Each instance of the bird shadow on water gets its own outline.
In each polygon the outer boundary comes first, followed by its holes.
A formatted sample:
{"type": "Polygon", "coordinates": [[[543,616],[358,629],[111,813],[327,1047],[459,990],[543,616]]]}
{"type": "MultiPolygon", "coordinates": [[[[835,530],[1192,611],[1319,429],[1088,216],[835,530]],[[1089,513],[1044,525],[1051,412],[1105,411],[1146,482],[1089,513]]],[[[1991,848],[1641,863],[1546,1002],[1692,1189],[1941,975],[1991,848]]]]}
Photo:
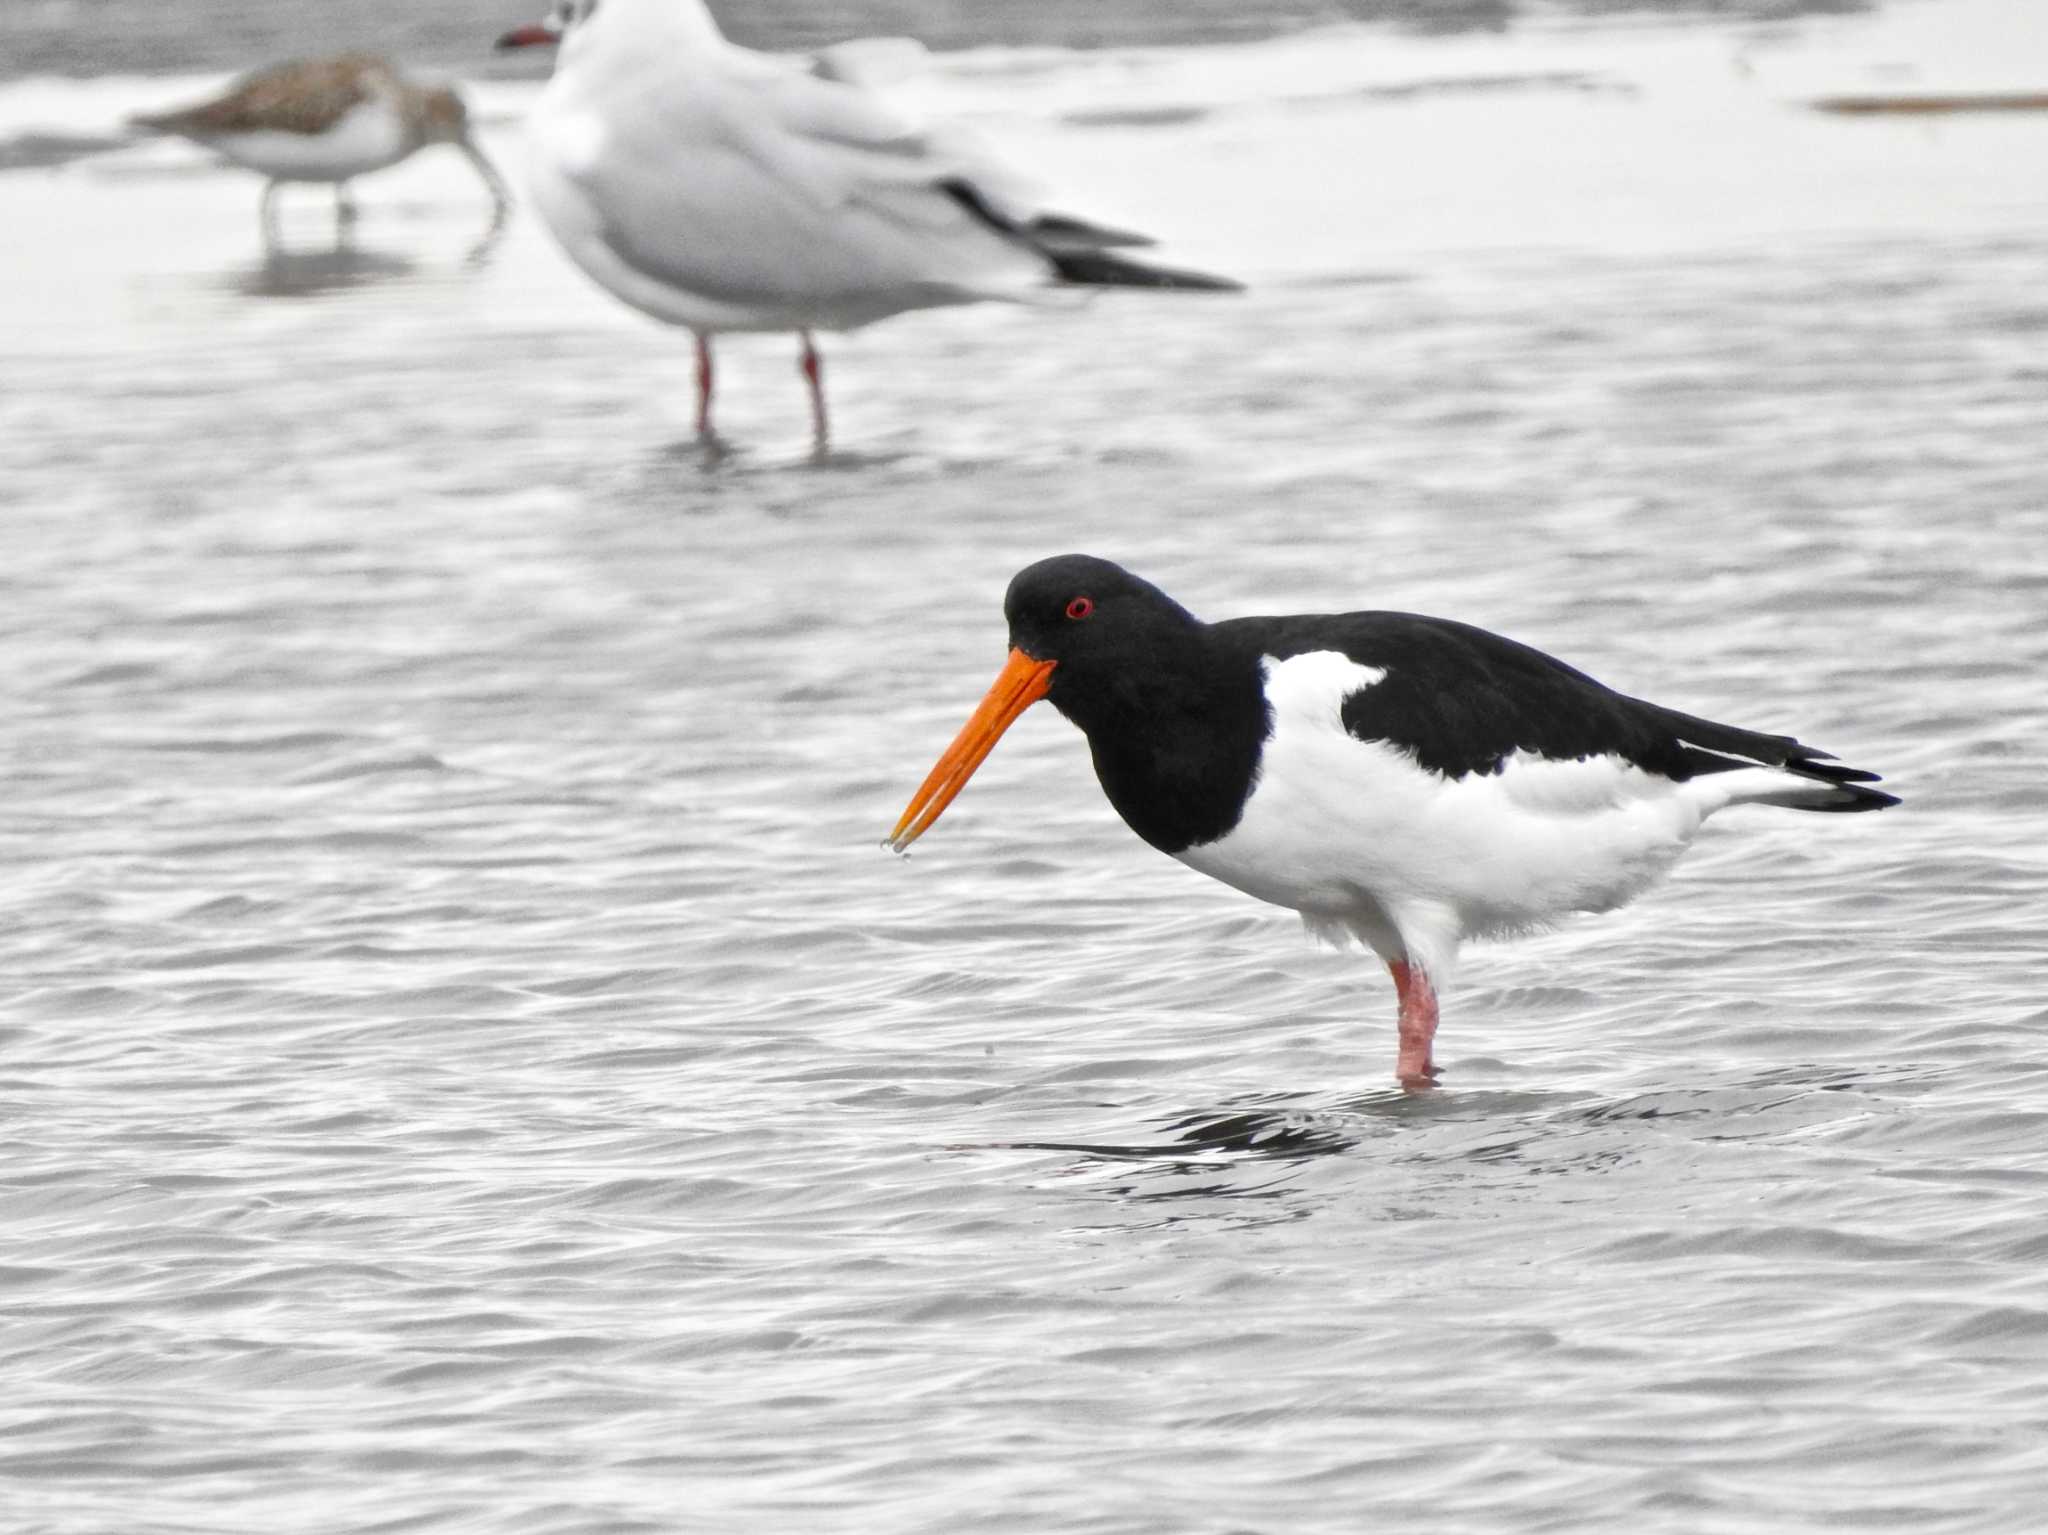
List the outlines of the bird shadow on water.
{"type": "MultiPolygon", "coordinates": [[[[1885,1074],[1814,1066],[1712,1075],[1682,1086],[1615,1093],[1588,1088],[1488,1088],[1410,1093],[1391,1088],[1338,1098],[1306,1091],[1257,1094],[1208,1108],[1155,1116],[1132,1138],[1012,1140],[957,1146],[953,1150],[1046,1152],[1068,1158],[1056,1176],[1086,1180],[1121,1204],[1179,1203],[1184,1218],[1193,1214],[1263,1222],[1304,1218],[1320,1205],[1303,1183],[1318,1166],[1338,1172],[1338,1185],[1319,1179],[1323,1189],[1356,1184],[1339,1170],[1344,1163],[1432,1178],[1440,1172],[1526,1188],[1531,1181],[1608,1175],[1660,1154],[1693,1155],[1690,1146],[1796,1138],[1889,1111],[1885,1074]]],[[[1429,1204],[1403,1200],[1398,1208],[1431,1214],[1429,1204]]]]}
{"type": "Polygon", "coordinates": [[[1257,1095],[1212,1108],[1181,1112],[1150,1121],[1157,1128],[1147,1138],[1127,1141],[1012,1141],[984,1143],[972,1148],[1060,1152],[1107,1162],[1184,1166],[1267,1162],[1292,1163],[1348,1155],[1406,1131],[1450,1123],[1485,1123],[1532,1118],[1584,1100],[1584,1095],[1521,1091],[1409,1092],[1390,1087],[1336,1100],[1309,1092],[1280,1092],[1257,1095]]]}
{"type": "Polygon", "coordinates": [[[815,450],[792,462],[786,463],[783,467],[818,473],[856,474],[891,469],[920,459],[921,455],[905,450],[828,447],[821,451],[815,450]]]}
{"type": "Polygon", "coordinates": [[[416,274],[419,265],[407,257],[364,249],[350,244],[338,244],[330,248],[295,250],[274,246],[265,251],[260,261],[232,275],[229,285],[236,292],[255,297],[292,298],[313,297],[382,282],[405,280],[416,274]]]}
{"type": "Polygon", "coordinates": [[[915,462],[917,455],[833,450],[824,455],[758,447],[721,438],[706,441],[688,435],[653,446],[636,460],[630,476],[635,496],[650,506],[707,508],[730,496],[741,495],[752,514],[774,521],[815,521],[846,510],[850,500],[878,497],[903,482],[897,467],[915,462]],[[837,475],[836,483],[820,483],[820,475],[837,475]]]}
{"type": "MultiPolygon", "coordinates": [[[[339,230],[333,244],[295,248],[280,241],[265,244],[257,261],[228,275],[228,288],[246,296],[281,298],[315,297],[378,284],[413,280],[426,270],[415,257],[359,245],[352,232],[339,230]]],[[[500,214],[460,257],[458,270],[472,274],[486,268],[499,249],[509,221],[500,214]]]]}
{"type": "Polygon", "coordinates": [[[920,456],[907,450],[869,450],[831,447],[788,453],[763,451],[718,435],[705,439],[692,434],[660,445],[653,454],[655,466],[665,470],[686,469],[707,476],[745,477],[751,475],[797,473],[857,474],[889,469],[918,460],[920,456]]]}
{"type": "Polygon", "coordinates": [[[1354,1185],[1344,1165],[1370,1170],[1423,1154],[1414,1133],[1449,1130],[1453,1139],[1469,1140],[1472,1129],[1540,1119],[1556,1111],[1561,1095],[1507,1091],[1409,1093],[1391,1088],[1338,1099],[1316,1092],[1274,1092],[1151,1119],[1140,1137],[1109,1140],[1017,1140],[954,1149],[1054,1152],[1067,1159],[1054,1176],[1061,1181],[1077,1180],[1093,1194],[1118,1206],[1159,1212],[1148,1219],[1167,1225],[1220,1221],[1233,1226],[1268,1225],[1308,1219],[1328,1201],[1315,1192],[1354,1185]],[[1335,1174],[1335,1182],[1315,1176],[1318,1168],[1335,1174]]]}

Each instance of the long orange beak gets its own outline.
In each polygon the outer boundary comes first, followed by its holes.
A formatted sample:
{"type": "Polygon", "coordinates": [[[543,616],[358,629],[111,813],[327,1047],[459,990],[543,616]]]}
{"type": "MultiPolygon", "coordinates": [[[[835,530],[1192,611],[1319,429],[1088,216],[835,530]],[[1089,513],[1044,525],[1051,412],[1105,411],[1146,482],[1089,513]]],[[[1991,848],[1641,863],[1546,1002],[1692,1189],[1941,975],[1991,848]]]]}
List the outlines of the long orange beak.
{"type": "Polygon", "coordinates": [[[917,791],[886,843],[891,850],[901,853],[937,821],[1012,723],[1031,705],[1046,696],[1056,662],[1036,660],[1013,647],[1000,674],[980,704],[917,791]]]}

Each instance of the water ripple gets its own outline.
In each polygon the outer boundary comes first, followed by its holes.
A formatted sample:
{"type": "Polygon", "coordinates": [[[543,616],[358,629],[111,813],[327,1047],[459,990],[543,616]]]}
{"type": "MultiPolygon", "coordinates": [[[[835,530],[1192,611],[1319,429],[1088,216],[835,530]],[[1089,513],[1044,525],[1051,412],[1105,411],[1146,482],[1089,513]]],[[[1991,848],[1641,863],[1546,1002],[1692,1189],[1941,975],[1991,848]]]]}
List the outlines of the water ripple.
{"type": "MultiPolygon", "coordinates": [[[[1347,262],[1276,274],[1230,306],[1123,305],[904,320],[832,354],[849,451],[811,468],[787,356],[734,342],[727,460],[682,451],[688,359],[667,334],[607,322],[521,225],[483,273],[448,271],[421,216],[422,255],[250,302],[245,248],[169,242],[170,273],[80,272],[111,320],[23,313],[0,404],[9,737],[0,998],[0,1484],[36,1530],[561,1532],[734,1529],[1075,1532],[1880,1529],[2003,1535],[2037,1523],[2048,1179],[2043,1010],[2045,550],[2037,194],[2013,194],[1997,227],[1814,232],[1633,253],[1544,242],[1407,259],[1362,236],[1347,262]],[[1025,719],[915,859],[886,857],[879,837],[1001,661],[1001,587],[1019,563],[1070,546],[1125,558],[1209,614],[1367,604],[1456,614],[1552,648],[1632,692],[1820,742],[1896,777],[1908,804],[1887,817],[1728,816],[1665,887],[1628,911],[1470,957],[1447,1000],[1442,1093],[1389,1090],[1394,1000],[1383,970],[1143,849],[1100,800],[1079,737],[1052,715],[1025,719]]],[[[26,229],[53,196],[120,230],[178,197],[246,216],[239,183],[6,179],[26,229]]],[[[1205,147],[1251,111],[1151,121],[1142,135],[1248,196],[1259,173],[1205,147]]],[[[1030,80],[1172,62],[1050,57],[1030,80]]],[[[1553,90],[1527,111],[1639,110],[1553,90]]]]}

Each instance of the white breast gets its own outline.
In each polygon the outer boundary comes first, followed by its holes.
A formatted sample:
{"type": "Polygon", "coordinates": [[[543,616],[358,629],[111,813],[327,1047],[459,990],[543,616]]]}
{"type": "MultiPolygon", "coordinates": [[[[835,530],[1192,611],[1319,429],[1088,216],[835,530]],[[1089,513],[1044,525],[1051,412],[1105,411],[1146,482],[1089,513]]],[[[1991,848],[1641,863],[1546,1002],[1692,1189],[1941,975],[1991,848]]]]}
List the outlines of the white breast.
{"type": "Polygon", "coordinates": [[[209,137],[206,144],[236,163],[279,180],[341,181],[389,166],[404,158],[415,146],[395,105],[381,99],[357,104],[320,135],[269,130],[209,137]]]}
{"type": "MultiPolygon", "coordinates": [[[[660,280],[636,269],[621,257],[607,234],[620,213],[605,206],[608,190],[603,173],[607,155],[616,152],[616,138],[601,111],[558,72],[529,118],[529,181],[534,204],[564,251],[588,277],[623,302],[659,320],[703,331],[746,328],[752,316],[692,292],[680,283],[660,280]]],[[[679,226],[675,234],[678,254],[687,249],[688,230],[679,226]]]]}
{"type": "Polygon", "coordinates": [[[538,163],[554,174],[573,181],[586,175],[597,166],[607,146],[608,134],[604,121],[596,112],[580,108],[535,113],[530,127],[538,163]]]}
{"type": "Polygon", "coordinates": [[[1387,675],[1334,652],[1317,652],[1264,663],[1272,725],[1252,792],[1236,827],[1222,838],[1179,854],[1188,865],[1262,899],[1297,910],[1322,937],[1358,937],[1389,958],[1422,957],[1441,976],[1461,939],[1541,928],[1571,913],[1607,910],[1628,900],[1666,870],[1695,833],[1704,814],[1721,801],[1609,756],[1559,762],[1516,753],[1498,773],[1451,778],[1424,768],[1408,753],[1383,742],[1360,741],[1345,730],[1340,712],[1345,699],[1387,675]]]}

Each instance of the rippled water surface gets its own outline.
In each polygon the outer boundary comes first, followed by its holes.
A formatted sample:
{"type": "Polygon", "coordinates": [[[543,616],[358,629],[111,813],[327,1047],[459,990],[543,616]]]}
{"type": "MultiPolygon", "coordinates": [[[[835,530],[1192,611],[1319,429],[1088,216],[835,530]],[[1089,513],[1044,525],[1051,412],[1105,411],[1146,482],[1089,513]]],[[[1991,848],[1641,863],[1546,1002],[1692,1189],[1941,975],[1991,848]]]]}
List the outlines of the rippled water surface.
{"type": "MultiPolygon", "coordinates": [[[[2032,1530],[2048,1483],[2048,844],[2040,678],[2048,664],[2048,202],[2038,122],[1834,123],[1803,113],[1729,65],[1734,34],[1428,44],[1347,33],[1301,45],[1078,58],[976,55],[940,73],[1021,156],[1251,293],[913,317],[827,346],[840,451],[813,466],[792,346],[770,337],[725,346],[722,462],[690,446],[687,347],[582,288],[528,218],[474,253],[484,213],[459,167],[422,164],[364,185],[357,247],[335,255],[318,192],[292,196],[289,258],[260,261],[251,183],[157,150],[0,177],[14,265],[0,303],[5,922],[0,932],[0,1485],[11,1528],[40,1531],[1483,1531],[2032,1530]],[[1115,820],[1063,720],[1030,715],[910,860],[876,844],[1002,659],[1001,589],[1020,563],[1071,548],[1122,558],[1207,615],[1384,605],[1499,627],[1672,706],[1813,740],[1886,774],[1908,803],[1881,817],[1731,812],[1632,910],[1470,957],[1447,998],[1441,1093],[1391,1091],[1393,993],[1369,958],[1313,949],[1295,921],[1160,859],[1115,820]]],[[[526,96],[485,96],[508,161],[526,96]]]]}

